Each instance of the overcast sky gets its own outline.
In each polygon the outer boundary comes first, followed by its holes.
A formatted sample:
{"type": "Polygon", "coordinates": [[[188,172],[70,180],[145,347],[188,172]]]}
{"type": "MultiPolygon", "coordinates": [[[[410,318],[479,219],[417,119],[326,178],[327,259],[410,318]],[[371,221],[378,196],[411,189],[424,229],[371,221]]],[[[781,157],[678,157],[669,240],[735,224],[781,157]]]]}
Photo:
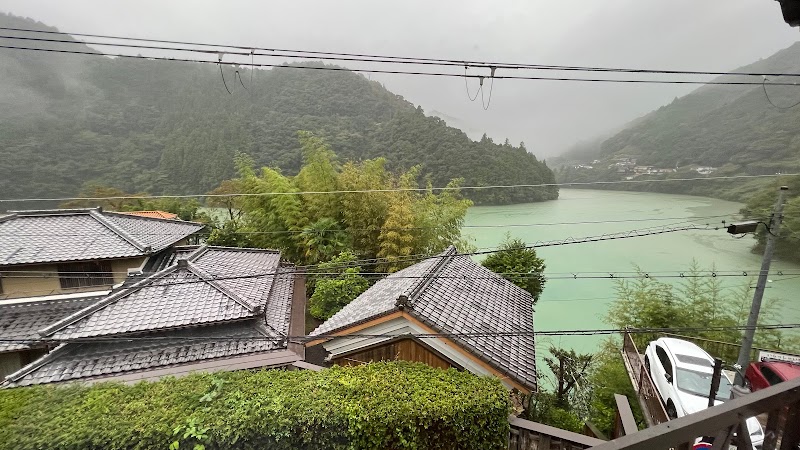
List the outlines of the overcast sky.
{"type": "MultiPolygon", "coordinates": [[[[248,46],[459,59],[504,61],[537,64],[628,67],[720,71],[729,70],[768,56],[800,39],[800,33],[783,22],[778,2],[768,0],[527,0],[279,1],[189,1],[143,0],[120,2],[76,0],[68,1],[0,0],[0,11],[30,17],[65,31],[218,43],[239,43],[248,46]]],[[[489,110],[468,99],[464,79],[372,74],[394,92],[423,107],[426,112],[444,115],[451,124],[477,135],[484,131],[501,143],[507,136],[514,143],[524,140],[529,150],[540,155],[553,155],[582,140],[605,133],[694,89],[689,86],[680,86],[496,80],[489,110]]],[[[475,95],[477,81],[470,81],[470,94],[475,95]]]]}

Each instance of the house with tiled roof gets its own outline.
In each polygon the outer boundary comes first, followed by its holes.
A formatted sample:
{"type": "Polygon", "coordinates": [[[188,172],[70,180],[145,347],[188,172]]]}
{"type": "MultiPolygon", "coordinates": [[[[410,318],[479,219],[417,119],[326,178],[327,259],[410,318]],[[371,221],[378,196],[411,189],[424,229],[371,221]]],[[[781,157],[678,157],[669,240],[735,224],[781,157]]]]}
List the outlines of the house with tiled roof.
{"type": "Polygon", "coordinates": [[[29,297],[107,290],[112,286],[125,280],[129,271],[143,271],[149,258],[175,245],[187,243],[190,238],[204,228],[203,224],[185,221],[136,216],[93,209],[26,211],[12,211],[0,218],[0,300],[12,298],[29,297]]]}
{"type": "Polygon", "coordinates": [[[36,331],[97,301],[128,280],[128,274],[148,272],[178,245],[194,240],[205,225],[199,223],[134,216],[104,211],[100,208],[82,209],[27,211],[13,211],[0,217],[0,340],[0,379],[46,353],[52,346],[40,340],[36,331]]]}
{"type": "Polygon", "coordinates": [[[60,295],[41,297],[34,299],[21,299],[9,300],[0,302],[0,338],[4,339],[0,343],[0,382],[4,376],[17,370],[44,355],[51,349],[47,342],[42,341],[37,331],[99,300],[103,293],[89,292],[81,294],[60,295]]]}
{"type": "Polygon", "coordinates": [[[65,382],[91,382],[109,380],[128,382],[156,379],[166,375],[176,376],[197,371],[238,370],[271,367],[303,366],[304,348],[302,344],[289,342],[288,335],[304,333],[305,280],[295,273],[295,267],[281,260],[280,252],[273,250],[194,246],[178,248],[159,262],[161,269],[148,276],[143,276],[114,292],[38,329],[38,340],[55,349],[4,378],[3,388],[65,382]]]}
{"type": "Polygon", "coordinates": [[[307,343],[309,347],[322,346],[333,364],[344,365],[362,364],[372,361],[397,359],[423,362],[434,367],[463,369],[481,375],[495,375],[509,388],[514,388],[524,393],[535,392],[537,385],[534,338],[534,314],[532,297],[529,293],[475,262],[468,256],[458,254],[453,246],[441,254],[394,273],[376,283],[311,333],[316,339],[307,343]]]}

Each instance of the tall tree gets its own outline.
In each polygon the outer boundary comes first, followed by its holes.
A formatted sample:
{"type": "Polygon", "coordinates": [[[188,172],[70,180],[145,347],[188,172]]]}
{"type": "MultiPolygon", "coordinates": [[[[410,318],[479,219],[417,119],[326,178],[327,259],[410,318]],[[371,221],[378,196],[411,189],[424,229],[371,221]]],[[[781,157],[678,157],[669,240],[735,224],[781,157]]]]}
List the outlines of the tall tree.
{"type": "Polygon", "coordinates": [[[570,405],[570,396],[574,389],[583,383],[585,377],[589,371],[593,356],[592,354],[578,354],[573,350],[568,350],[551,346],[549,350],[552,357],[545,357],[545,362],[556,377],[555,395],[556,405],[562,408],[568,408],[570,405]]]}
{"type": "Polygon", "coordinates": [[[531,294],[535,304],[543,290],[546,280],[543,273],[545,268],[544,260],[537,256],[535,249],[527,247],[521,239],[514,239],[507,235],[505,241],[499,246],[498,251],[487,256],[482,265],[505,278],[531,294]]]}

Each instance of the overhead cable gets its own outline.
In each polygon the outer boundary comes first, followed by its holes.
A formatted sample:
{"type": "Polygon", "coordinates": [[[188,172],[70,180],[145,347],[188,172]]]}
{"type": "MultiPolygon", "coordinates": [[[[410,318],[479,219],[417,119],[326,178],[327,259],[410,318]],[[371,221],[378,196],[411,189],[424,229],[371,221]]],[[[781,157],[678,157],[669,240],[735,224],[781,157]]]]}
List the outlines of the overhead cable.
{"type": "MultiPolygon", "coordinates": [[[[521,80],[589,82],[612,83],[703,85],[746,85],[760,86],[761,82],[745,81],[716,81],[676,80],[633,79],[589,78],[546,76],[531,76],[495,75],[495,79],[521,80]]],[[[479,78],[483,75],[466,75],[449,72],[436,72],[355,68],[351,69],[337,66],[312,66],[240,62],[236,63],[223,63],[222,64],[233,66],[243,66],[267,68],[277,68],[326,71],[368,73],[393,74],[458,78],[462,77],[479,78]]],[[[0,49],[7,49],[65,54],[71,54],[106,57],[115,57],[147,60],[197,63],[210,64],[221,64],[217,61],[182,58],[135,55],[115,53],[101,53],[84,51],[4,45],[0,45],[0,49]]],[[[773,83],[773,85],[792,86],[797,86],[797,83],[773,83]]]]}
{"type": "Polygon", "coordinates": [[[641,180],[629,180],[576,182],[525,184],[476,186],[450,186],[440,187],[379,189],[316,191],[269,192],[249,193],[203,194],[172,194],[139,196],[141,195],[130,195],[99,197],[69,197],[0,199],[0,203],[48,201],[56,202],[73,201],[97,201],[127,199],[191,198],[212,198],[253,197],[295,195],[327,195],[388,192],[427,192],[473,190],[554,187],[604,185],[675,182],[726,180],[761,178],[770,178],[800,175],[796,173],[788,173],[784,174],[748,175],[738,175],[707,177],[663,179],[641,180]]]}
{"type": "MultiPolygon", "coordinates": [[[[551,222],[520,224],[496,224],[474,225],[462,225],[460,229],[507,228],[576,225],[586,225],[665,221],[684,220],[688,223],[695,224],[699,221],[709,219],[731,217],[730,213],[725,215],[695,216],[627,219],[585,221],[551,222]]],[[[349,232],[376,231],[371,228],[342,228],[321,230],[307,229],[267,231],[231,231],[227,233],[245,235],[270,235],[293,234],[314,234],[321,235],[336,232],[349,232]]],[[[62,237],[95,236],[95,233],[55,232],[19,233],[14,232],[4,233],[0,232],[0,236],[27,237],[62,237]]],[[[444,226],[431,226],[421,227],[410,226],[406,227],[381,227],[381,231],[406,231],[444,228],[444,226]]],[[[136,237],[145,236],[180,236],[184,234],[163,232],[128,232],[132,236],[136,237]]]]}
{"type": "MultiPolygon", "coordinates": [[[[717,326],[664,328],[660,327],[614,328],[581,329],[565,330],[539,331],[511,330],[507,331],[414,333],[388,334],[355,333],[343,335],[333,334],[246,337],[212,336],[150,336],[146,335],[132,336],[87,337],[71,339],[41,339],[40,341],[47,342],[54,341],[62,343],[109,343],[132,342],[173,342],[240,341],[244,340],[251,341],[297,342],[299,343],[319,340],[338,339],[363,339],[413,337],[422,339],[441,338],[460,338],[465,339],[480,338],[525,337],[552,336],[589,336],[608,335],[625,333],[634,334],[676,333],[722,331],[742,331],[750,329],[767,330],[794,329],[800,328],[800,324],[792,323],[790,324],[765,324],[752,327],[744,326],[717,326]]],[[[35,342],[39,339],[11,338],[0,338],[0,342],[13,343],[26,343],[35,342]]]]}
{"type": "MultiPolygon", "coordinates": [[[[118,36],[83,33],[75,33],[7,27],[0,27],[1,30],[42,34],[107,39],[135,42],[144,42],[164,44],[236,49],[259,55],[255,50],[296,54],[313,55],[320,60],[324,56],[330,56],[339,58],[338,60],[366,62],[391,62],[401,64],[429,64],[447,66],[467,66],[477,68],[523,69],[569,71],[604,72],[643,74],[703,75],[716,76],[800,76],[800,73],[729,72],[709,71],[702,70],[697,71],[636,68],[604,67],[536,64],[508,62],[419,57],[339,52],[270,48],[237,44],[221,44],[118,36]]],[[[65,39],[64,43],[74,43],[94,45],[115,45],[101,42],[95,43],[83,42],[65,39]]],[[[12,39],[33,39],[19,36],[3,36],[12,39]]],[[[199,49],[163,48],[167,50],[182,50],[191,51],[199,49]]],[[[292,57],[292,55],[264,55],[271,56],[292,57]]],[[[297,56],[305,59],[309,56],[297,56]]],[[[219,50],[210,50],[215,53],[219,50]]]]}
{"type": "MultiPolygon", "coordinates": [[[[779,110],[786,111],[800,105],[800,100],[790,105],[786,106],[780,106],[774,103],[770,97],[767,91],[766,84],[768,80],[766,76],[763,77],[762,88],[765,96],[768,102],[774,107],[779,110]]],[[[769,226],[766,230],[769,231],[769,226]]]]}

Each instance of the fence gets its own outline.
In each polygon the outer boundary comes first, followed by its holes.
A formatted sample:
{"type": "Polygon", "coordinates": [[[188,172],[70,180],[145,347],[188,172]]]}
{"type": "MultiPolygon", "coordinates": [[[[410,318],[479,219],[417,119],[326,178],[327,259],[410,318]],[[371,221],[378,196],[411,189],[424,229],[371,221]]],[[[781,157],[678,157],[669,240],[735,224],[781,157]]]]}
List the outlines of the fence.
{"type": "Polygon", "coordinates": [[[762,450],[796,450],[800,444],[800,377],[771,387],[730,400],[722,404],[631,434],[594,446],[591,450],[646,450],[687,449],[691,447],[697,437],[704,436],[714,437],[713,449],[728,449],[730,444],[742,449],[754,449],[745,422],[745,418],[767,414],[762,450]]]}
{"type": "Polygon", "coordinates": [[[508,450],[583,450],[598,445],[606,441],[553,427],[511,416],[509,419],[511,424],[508,450]]]}
{"type": "Polygon", "coordinates": [[[648,426],[652,426],[663,423],[668,421],[669,419],[651,378],[644,365],[640,354],[630,334],[624,332],[623,339],[623,347],[622,354],[625,365],[635,391],[637,395],[637,399],[641,407],[648,426]]]}

